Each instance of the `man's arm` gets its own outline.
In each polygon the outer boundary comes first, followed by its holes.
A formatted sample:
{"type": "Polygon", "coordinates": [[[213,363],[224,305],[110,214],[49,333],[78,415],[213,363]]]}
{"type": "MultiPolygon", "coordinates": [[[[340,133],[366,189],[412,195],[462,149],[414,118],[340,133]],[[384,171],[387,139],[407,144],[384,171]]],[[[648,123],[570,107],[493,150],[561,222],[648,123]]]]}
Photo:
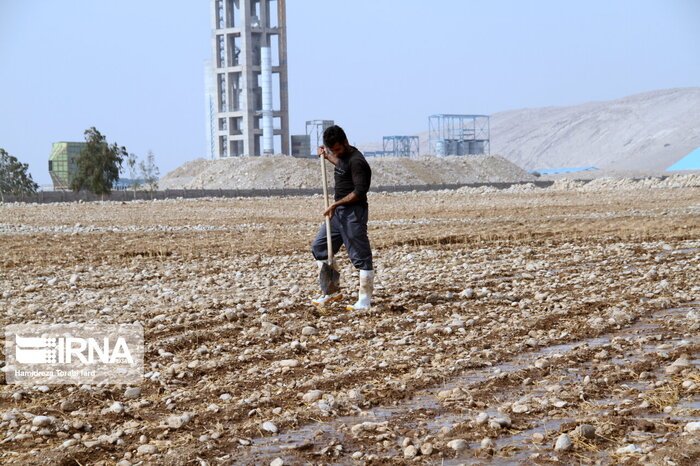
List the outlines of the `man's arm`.
{"type": "Polygon", "coordinates": [[[352,192],[339,200],[330,205],[328,209],[324,212],[324,216],[329,215],[332,220],[335,213],[335,209],[339,206],[356,202],[360,199],[355,192],[352,192]]]}
{"type": "Polygon", "coordinates": [[[324,157],[330,162],[334,165],[337,165],[338,159],[338,158],[334,156],[331,152],[327,151],[325,147],[323,146],[318,146],[317,151],[319,157],[323,156],[324,157]]]}

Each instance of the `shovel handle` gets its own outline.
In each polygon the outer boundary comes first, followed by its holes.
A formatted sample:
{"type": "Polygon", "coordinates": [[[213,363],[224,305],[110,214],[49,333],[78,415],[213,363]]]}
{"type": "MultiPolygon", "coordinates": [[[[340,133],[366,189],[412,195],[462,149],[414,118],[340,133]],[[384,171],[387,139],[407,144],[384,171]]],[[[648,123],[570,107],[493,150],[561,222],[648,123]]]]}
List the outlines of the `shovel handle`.
{"type": "MultiPolygon", "coordinates": [[[[326,211],[329,208],[330,204],[328,196],[328,186],[326,169],[325,162],[326,160],[324,155],[320,155],[321,163],[321,168],[323,188],[324,202],[325,207],[326,211]]],[[[330,217],[326,215],[325,217],[326,233],[327,240],[328,260],[328,264],[331,265],[333,261],[333,254],[331,232],[331,221],[330,217]]]]}

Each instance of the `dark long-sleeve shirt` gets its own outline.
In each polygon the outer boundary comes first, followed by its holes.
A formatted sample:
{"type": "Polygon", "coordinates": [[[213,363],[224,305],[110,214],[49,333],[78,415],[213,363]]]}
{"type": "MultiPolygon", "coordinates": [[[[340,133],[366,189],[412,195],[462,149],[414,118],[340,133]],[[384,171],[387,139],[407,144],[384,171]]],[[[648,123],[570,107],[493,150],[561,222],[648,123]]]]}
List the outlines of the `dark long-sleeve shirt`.
{"type": "Polygon", "coordinates": [[[335,188],[335,202],[353,192],[359,197],[359,202],[367,205],[367,193],[370,187],[371,179],[371,169],[363,155],[357,148],[351,146],[349,154],[339,158],[334,170],[335,188]]]}

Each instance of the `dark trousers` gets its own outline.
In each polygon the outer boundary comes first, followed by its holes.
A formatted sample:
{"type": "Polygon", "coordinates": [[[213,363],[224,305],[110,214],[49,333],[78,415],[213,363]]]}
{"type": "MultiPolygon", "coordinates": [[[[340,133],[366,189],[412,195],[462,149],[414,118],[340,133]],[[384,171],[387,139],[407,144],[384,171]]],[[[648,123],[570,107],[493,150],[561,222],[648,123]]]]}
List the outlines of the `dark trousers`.
{"type": "MultiPolygon", "coordinates": [[[[331,237],[334,257],[342,245],[344,245],[353,264],[359,270],[373,270],[372,253],[367,232],[368,208],[362,204],[358,203],[336,207],[334,216],[331,220],[331,237]]],[[[326,227],[324,222],[311,246],[313,255],[316,260],[328,260],[326,233],[326,227]]]]}

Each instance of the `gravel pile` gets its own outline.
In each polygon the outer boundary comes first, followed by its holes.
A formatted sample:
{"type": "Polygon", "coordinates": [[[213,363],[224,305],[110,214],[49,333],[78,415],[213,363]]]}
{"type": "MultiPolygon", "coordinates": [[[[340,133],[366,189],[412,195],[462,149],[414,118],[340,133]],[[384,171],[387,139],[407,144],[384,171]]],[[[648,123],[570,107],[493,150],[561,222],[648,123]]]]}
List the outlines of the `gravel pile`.
{"type": "Polygon", "coordinates": [[[589,182],[567,179],[556,180],[549,189],[558,190],[594,191],[603,190],[631,190],[649,188],[676,188],[700,186],[700,174],[684,174],[680,175],[673,175],[666,178],[654,177],[646,178],[637,180],[633,179],[617,178],[600,178],[589,181],[589,182]]]}
{"type": "MultiPolygon", "coordinates": [[[[319,162],[315,159],[301,159],[280,155],[257,157],[238,157],[211,161],[200,158],[186,163],[163,177],[158,184],[161,189],[276,189],[315,188],[320,187],[319,162]]],[[[379,159],[367,158],[373,170],[372,186],[422,185],[427,184],[457,184],[481,182],[499,182],[532,181],[534,177],[501,156],[482,156],[458,157],[383,158],[379,159]]],[[[330,163],[328,167],[331,183],[333,178],[330,163]]]]}

